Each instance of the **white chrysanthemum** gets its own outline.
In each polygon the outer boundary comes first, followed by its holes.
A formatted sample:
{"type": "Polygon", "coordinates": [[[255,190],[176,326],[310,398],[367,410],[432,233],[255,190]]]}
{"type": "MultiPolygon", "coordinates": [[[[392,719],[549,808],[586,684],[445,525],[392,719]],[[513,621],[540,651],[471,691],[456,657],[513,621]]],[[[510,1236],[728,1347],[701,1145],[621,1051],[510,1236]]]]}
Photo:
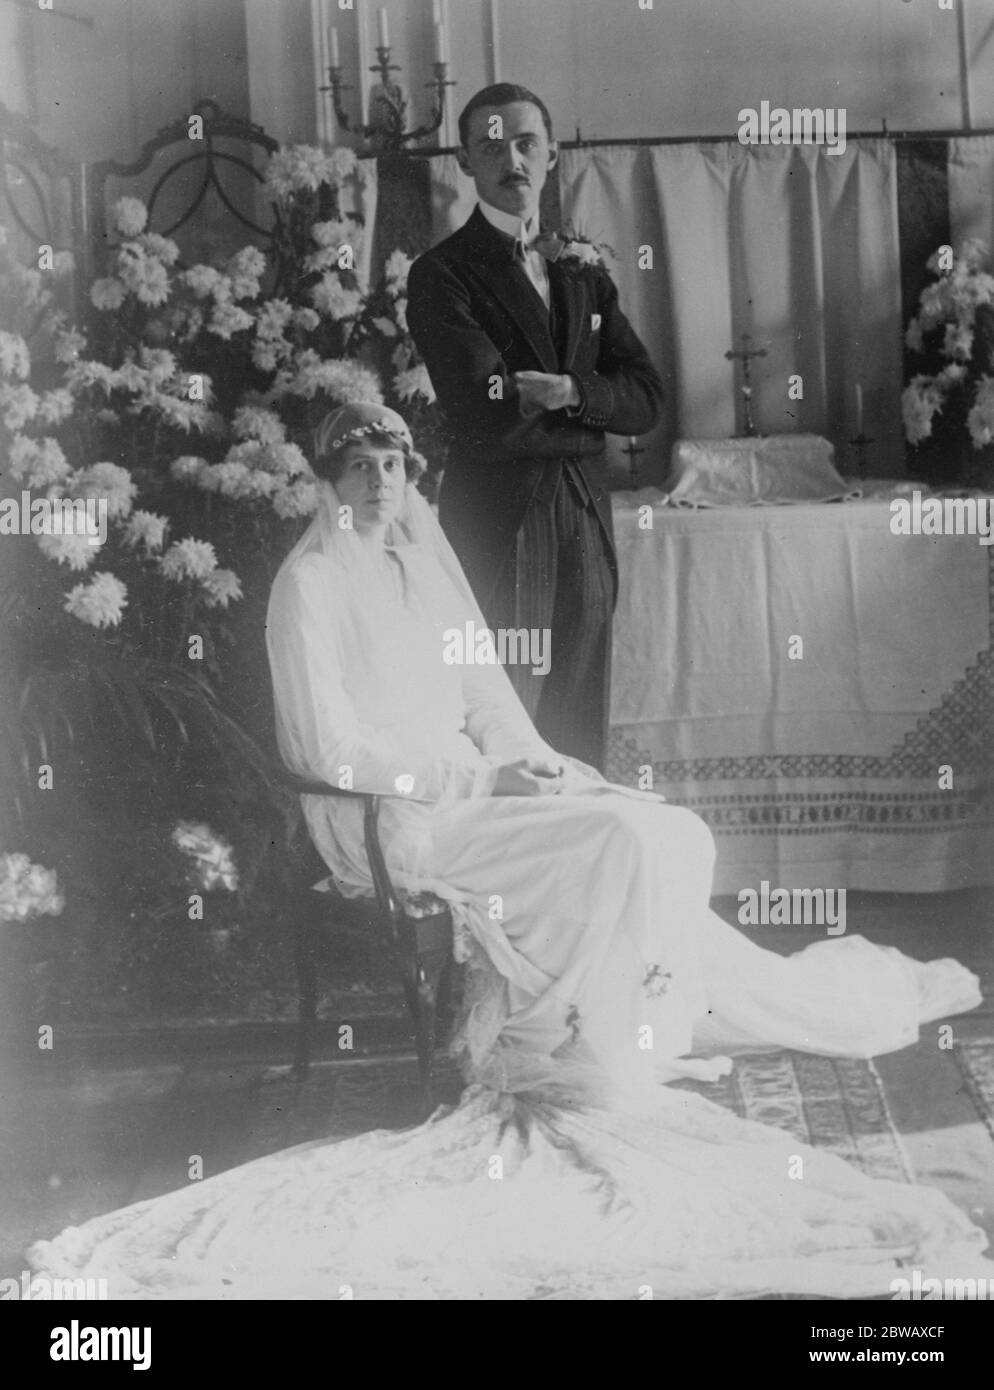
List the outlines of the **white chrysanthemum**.
{"type": "Polygon", "coordinates": [[[293,314],[293,322],[296,327],[307,333],[317,328],[320,321],[319,316],[316,311],[308,307],[302,307],[295,310],[293,314]]]}
{"type": "Polygon", "coordinates": [[[335,248],[336,254],[339,246],[350,241],[350,231],[347,225],[342,221],[329,220],[316,222],[311,225],[310,234],[316,245],[322,248],[335,248]]]}
{"type": "Polygon", "coordinates": [[[140,351],[141,365],[147,372],[150,380],[155,386],[160,387],[173,379],[176,375],[177,367],[175,356],[171,351],[161,348],[151,348],[143,346],[140,351]]]}
{"type": "Polygon", "coordinates": [[[394,302],[393,308],[396,321],[402,333],[408,333],[407,305],[408,301],[406,296],[400,296],[394,302]]]}
{"type": "Polygon", "coordinates": [[[316,484],[309,479],[299,479],[273,493],[272,505],[278,516],[287,519],[311,515],[316,511],[318,503],[318,494],[316,484]]]}
{"type": "Polygon", "coordinates": [[[60,329],[54,336],[54,354],[56,361],[65,365],[76,361],[87,345],[87,341],[84,335],[74,329],[60,329]]]}
{"type": "Polygon", "coordinates": [[[164,543],[165,533],[169,523],[167,518],[154,513],[139,509],[134,511],[128,519],[124,528],[124,540],[129,547],[134,548],[140,545],[149,553],[161,551],[164,543]]]}
{"type": "Polygon", "coordinates": [[[65,902],[63,893],[59,890],[56,872],[33,863],[25,853],[0,854],[0,922],[25,921],[32,917],[44,915],[60,915],[64,908],[65,902]]]}
{"type": "Polygon", "coordinates": [[[182,273],[180,278],[199,300],[213,295],[225,299],[232,297],[230,283],[224,275],[214,267],[202,264],[194,266],[182,273]]]}
{"type": "Polygon", "coordinates": [[[909,350],[921,354],[924,350],[922,326],[917,316],[909,322],[905,335],[905,344],[909,350]]]}
{"type": "Polygon", "coordinates": [[[198,456],[180,456],[170,464],[169,474],[175,481],[190,482],[196,482],[201,475],[208,466],[207,460],[198,456]]]}
{"type": "Polygon", "coordinates": [[[337,274],[326,274],[310,293],[315,309],[319,312],[339,321],[355,318],[360,313],[362,298],[358,291],[344,286],[337,274]]]}
{"type": "Polygon", "coordinates": [[[399,343],[391,355],[391,364],[399,371],[405,370],[410,364],[413,353],[411,346],[405,343],[399,343]]]}
{"type": "Polygon", "coordinates": [[[229,602],[241,599],[242,591],[240,580],[232,570],[219,568],[212,572],[203,582],[207,606],[228,608],[229,602]]]}
{"type": "Polygon", "coordinates": [[[372,319],[372,325],[378,331],[386,337],[393,338],[397,337],[399,330],[397,324],[391,319],[385,316],[377,316],[372,319]]]}
{"type": "Polygon", "coordinates": [[[63,423],[71,415],[74,408],[74,402],[71,392],[65,388],[56,388],[43,394],[38,398],[37,407],[37,413],[40,419],[47,425],[57,425],[63,423]]]}
{"type": "Polygon", "coordinates": [[[120,307],[126,296],[126,289],[119,279],[111,277],[95,280],[90,289],[90,298],[96,309],[104,311],[113,311],[120,307]]]}
{"type": "Polygon", "coordinates": [[[252,327],[254,321],[251,314],[232,303],[221,301],[215,301],[214,309],[207,326],[208,331],[228,341],[236,333],[252,327]]]}
{"type": "Polygon", "coordinates": [[[144,231],[148,218],[148,212],[143,202],[139,199],[132,197],[121,197],[114,205],[112,212],[112,222],[123,235],[129,237],[137,237],[144,231]]]}
{"type": "Polygon", "coordinates": [[[395,374],[393,387],[400,399],[409,402],[418,395],[430,404],[437,398],[426,366],[422,363],[395,374]]]}
{"type": "Polygon", "coordinates": [[[256,316],[256,333],[259,338],[279,338],[283,336],[285,329],[294,317],[293,306],[286,299],[270,299],[260,306],[256,316]]]}
{"type": "Polygon", "coordinates": [[[99,536],[89,537],[82,531],[73,531],[60,534],[44,534],[36,537],[39,548],[48,559],[58,564],[65,565],[76,573],[89,569],[95,559],[102,543],[99,536]]]}
{"type": "Polygon", "coordinates": [[[0,329],[0,375],[17,378],[23,380],[29,376],[31,368],[31,359],[29,350],[25,341],[21,335],[0,329]]]}
{"type": "Polygon", "coordinates": [[[71,472],[70,466],[58,441],[51,437],[33,439],[23,435],[16,435],[11,443],[8,459],[8,467],[11,475],[31,487],[39,488],[63,482],[71,472]]]}
{"type": "MultiPolygon", "coordinates": [[[[342,161],[328,155],[316,146],[298,145],[280,148],[270,158],[265,177],[267,191],[272,198],[283,202],[296,193],[316,190],[323,184],[334,184],[341,174],[348,172],[342,165],[342,161]]],[[[352,167],[356,159],[352,155],[352,167]]]]}
{"type": "Polygon", "coordinates": [[[226,267],[226,271],[232,286],[232,297],[235,301],[257,296],[259,292],[259,282],[266,269],[266,260],[261,251],[251,245],[239,250],[231,259],[226,267]]]}
{"type": "Polygon", "coordinates": [[[354,151],[346,147],[337,147],[327,158],[334,178],[340,179],[344,178],[355,170],[358,162],[354,151]]]}
{"type": "Polygon", "coordinates": [[[199,481],[199,485],[209,491],[215,491],[234,500],[256,500],[269,497],[279,485],[279,480],[275,475],[236,458],[230,457],[220,463],[211,465],[199,481]]]}
{"type": "Polygon", "coordinates": [[[117,260],[118,275],[126,287],[145,305],[156,307],[166,302],[170,294],[170,285],[168,272],[164,264],[156,258],[147,256],[136,246],[126,246],[119,252],[117,260]]]}
{"type": "Polygon", "coordinates": [[[204,823],[179,822],[172,833],[172,842],[185,854],[193,860],[199,886],[208,891],[221,886],[229,891],[236,891],[238,882],[237,872],[231,847],[204,823]]]}
{"type": "Polygon", "coordinates": [[[385,280],[388,291],[395,294],[406,294],[408,276],[413,262],[412,258],[398,248],[387,259],[384,269],[385,280]]]}
{"type": "Polygon", "coordinates": [[[185,538],[172,544],[160,561],[161,569],[165,577],[172,580],[190,579],[195,580],[203,580],[217,568],[217,557],[213,545],[209,542],[191,538],[185,538]]]}
{"type": "Polygon", "coordinates": [[[146,255],[154,258],[171,267],[179,259],[180,249],[176,242],[159,234],[147,232],[138,239],[139,245],[146,255]]]}
{"type": "Polygon", "coordinates": [[[968,415],[967,424],[972,440],[978,448],[994,443],[994,378],[986,374],[978,380],[975,402],[968,415]]]}
{"type": "Polygon", "coordinates": [[[946,327],[942,351],[945,356],[957,361],[968,362],[972,355],[974,336],[973,329],[964,323],[948,324],[946,327]]]}
{"type": "Polygon", "coordinates": [[[122,618],[124,609],[127,605],[127,591],[125,585],[115,575],[101,570],[87,583],[77,585],[65,598],[64,609],[72,616],[94,627],[101,628],[118,625],[122,618]]]}
{"type": "Polygon", "coordinates": [[[116,384],[117,374],[107,364],[91,359],[82,359],[71,366],[66,374],[65,380],[70,389],[74,391],[93,386],[99,386],[108,396],[116,384]]]}
{"type": "Polygon", "coordinates": [[[286,426],[275,413],[262,407],[253,405],[243,405],[236,410],[232,422],[232,432],[237,439],[255,439],[265,444],[280,444],[286,439],[286,426]]]}
{"type": "Polygon", "coordinates": [[[37,416],[40,405],[40,397],[24,382],[15,385],[8,383],[0,383],[0,415],[6,428],[12,433],[16,433],[37,416]]]}
{"type": "Polygon", "coordinates": [[[111,462],[98,462],[77,472],[71,480],[72,495],[78,497],[93,498],[106,501],[108,517],[113,520],[125,519],[132,509],[137,486],[128,470],[111,462]]]}
{"type": "Polygon", "coordinates": [[[284,341],[285,352],[278,353],[275,344],[278,340],[268,339],[254,344],[252,351],[252,360],[255,367],[262,372],[275,372],[281,358],[289,355],[290,345],[284,341]]]}
{"type": "Polygon", "coordinates": [[[912,444],[917,444],[931,435],[933,418],[936,412],[941,410],[944,399],[943,391],[925,375],[917,375],[911,382],[902,394],[901,402],[903,419],[907,438],[912,444]]]}
{"type": "MultiPolygon", "coordinates": [[[[204,401],[193,401],[184,396],[177,396],[164,392],[156,392],[147,400],[146,404],[157,411],[170,423],[188,433],[193,427],[202,432],[210,432],[213,427],[214,415],[207,407],[204,401]]],[[[207,377],[204,381],[205,397],[208,393],[207,377]]]]}
{"type": "Polygon", "coordinates": [[[311,400],[317,393],[325,393],[339,405],[363,402],[383,403],[382,387],[375,371],[353,360],[343,359],[322,360],[314,350],[308,349],[298,355],[296,372],[284,388],[292,394],[311,400]]]}

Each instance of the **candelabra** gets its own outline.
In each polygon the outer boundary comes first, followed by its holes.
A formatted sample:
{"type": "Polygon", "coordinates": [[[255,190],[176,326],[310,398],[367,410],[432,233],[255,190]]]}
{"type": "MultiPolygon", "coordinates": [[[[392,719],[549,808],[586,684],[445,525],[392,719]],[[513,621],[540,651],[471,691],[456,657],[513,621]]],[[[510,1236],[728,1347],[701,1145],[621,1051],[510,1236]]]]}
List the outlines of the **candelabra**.
{"type": "Polygon", "coordinates": [[[370,124],[354,124],[342,105],[341,94],[352,89],[342,79],[342,69],[336,62],[328,68],[329,85],[320,87],[321,92],[330,91],[336,119],[341,129],[371,142],[382,150],[400,152],[407,144],[426,138],[440,129],[445,111],[446,87],[457,85],[447,77],[449,63],[440,57],[434,61],[434,79],[424,85],[435,92],[433,114],[427,123],[410,130],[404,129],[407,117],[407,98],[403,87],[391,79],[391,74],[401,72],[400,67],[391,63],[391,46],[376,47],[378,61],[368,70],[379,75],[380,81],[370,92],[372,119],[370,124]]]}

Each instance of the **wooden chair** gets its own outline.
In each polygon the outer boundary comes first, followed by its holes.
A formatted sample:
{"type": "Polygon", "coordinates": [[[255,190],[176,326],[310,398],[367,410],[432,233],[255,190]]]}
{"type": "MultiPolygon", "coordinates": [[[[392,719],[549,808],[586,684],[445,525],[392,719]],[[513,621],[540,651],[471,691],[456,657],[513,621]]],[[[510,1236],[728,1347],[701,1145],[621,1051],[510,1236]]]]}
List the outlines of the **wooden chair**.
{"type": "MultiPolygon", "coordinates": [[[[426,1115],[435,1107],[434,1063],[440,1006],[445,1005],[451,977],[453,923],[447,905],[432,894],[401,894],[390,880],[380,839],[378,822],[380,795],[345,790],[321,781],[313,781],[283,772],[282,783],[295,793],[352,798],[363,803],[364,839],[375,895],[375,915],[398,968],[414,1035],[426,1115]]],[[[296,911],[294,924],[299,1010],[299,1023],[292,1074],[296,1080],[306,1079],[311,1061],[318,992],[319,937],[323,923],[341,913],[347,902],[336,891],[315,894],[310,882],[300,888],[309,895],[312,910],[296,911]],[[313,899],[320,897],[328,901],[324,912],[314,908],[313,899]]]]}

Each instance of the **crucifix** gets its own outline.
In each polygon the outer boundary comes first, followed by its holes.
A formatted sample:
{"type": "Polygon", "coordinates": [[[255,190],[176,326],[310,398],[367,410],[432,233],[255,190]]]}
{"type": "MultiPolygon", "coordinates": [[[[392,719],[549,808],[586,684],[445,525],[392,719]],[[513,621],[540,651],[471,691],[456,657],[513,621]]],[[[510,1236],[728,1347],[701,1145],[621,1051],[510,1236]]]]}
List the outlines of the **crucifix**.
{"type": "Polygon", "coordinates": [[[628,445],[621,451],[629,457],[629,479],[632,492],[638,491],[640,486],[639,470],[636,460],[638,456],[646,450],[637,446],[635,436],[630,436],[628,445]]]}
{"type": "Polygon", "coordinates": [[[744,426],[741,437],[756,437],[757,433],[752,414],[751,358],[764,358],[768,355],[766,349],[750,349],[751,339],[749,334],[743,332],[741,340],[743,345],[740,350],[731,349],[724,354],[727,361],[741,361],[742,371],[742,381],[741,392],[744,404],[744,426]]]}
{"type": "Polygon", "coordinates": [[[847,442],[856,450],[856,476],[861,479],[866,477],[866,459],[868,446],[875,442],[874,437],[866,436],[861,426],[858,434],[847,442]]]}

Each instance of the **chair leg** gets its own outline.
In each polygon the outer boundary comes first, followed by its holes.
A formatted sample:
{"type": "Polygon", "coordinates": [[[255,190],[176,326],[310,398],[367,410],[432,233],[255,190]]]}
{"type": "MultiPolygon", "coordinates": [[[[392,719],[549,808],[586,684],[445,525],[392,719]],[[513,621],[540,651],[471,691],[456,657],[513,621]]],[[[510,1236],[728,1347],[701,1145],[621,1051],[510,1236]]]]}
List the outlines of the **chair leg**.
{"type": "Polygon", "coordinates": [[[416,998],[414,1011],[415,1037],[425,1118],[435,1109],[434,1061],[437,1038],[437,1026],[440,979],[444,972],[447,961],[447,952],[443,950],[431,950],[418,956],[416,968],[416,998]]]}
{"type": "Polygon", "coordinates": [[[296,917],[295,934],[295,953],[298,993],[298,1023],[292,1072],[295,1080],[304,1081],[310,1069],[317,1002],[317,925],[315,921],[313,905],[301,903],[296,917]]]}

